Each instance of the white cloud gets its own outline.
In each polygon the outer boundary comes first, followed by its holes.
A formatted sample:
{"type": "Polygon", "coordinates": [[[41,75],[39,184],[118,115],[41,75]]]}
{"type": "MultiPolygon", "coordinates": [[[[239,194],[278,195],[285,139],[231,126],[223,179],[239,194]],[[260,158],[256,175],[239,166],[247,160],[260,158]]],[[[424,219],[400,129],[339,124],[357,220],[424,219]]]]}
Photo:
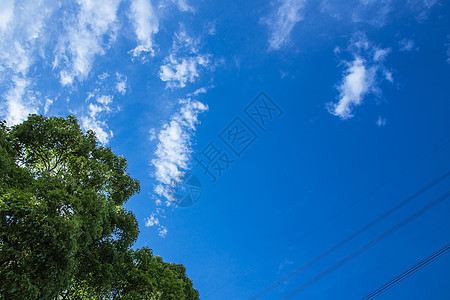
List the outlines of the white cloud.
{"type": "Polygon", "coordinates": [[[261,20],[268,25],[269,29],[269,50],[278,50],[288,42],[292,31],[294,27],[297,23],[303,19],[303,10],[307,0],[278,0],[279,5],[275,12],[268,18],[261,20]]]}
{"type": "Polygon", "coordinates": [[[447,52],[446,50],[447,58],[447,63],[449,63],[450,65],[450,35],[447,35],[447,39],[448,39],[446,46],[447,46],[447,52]]]}
{"type": "Polygon", "coordinates": [[[394,82],[394,81],[393,77],[392,72],[386,70],[384,73],[385,75],[385,79],[392,83],[394,82]]]}
{"type": "Polygon", "coordinates": [[[53,103],[56,100],[54,99],[47,98],[45,102],[44,109],[44,114],[47,114],[50,107],[53,103]]]}
{"type": "Polygon", "coordinates": [[[112,101],[112,96],[108,95],[101,95],[101,96],[97,98],[97,102],[98,102],[106,106],[107,105],[109,105],[112,101]]]}
{"type": "Polygon", "coordinates": [[[341,12],[336,9],[335,8],[330,2],[330,0],[322,0],[322,1],[319,8],[321,13],[324,13],[329,15],[334,18],[339,19],[341,19],[341,12]]]}
{"type": "Polygon", "coordinates": [[[0,6],[0,31],[5,31],[9,23],[13,16],[14,10],[14,0],[2,0],[2,2],[0,6]]]}
{"type": "Polygon", "coordinates": [[[350,4],[356,6],[352,10],[352,22],[366,22],[376,27],[380,27],[384,26],[387,22],[388,16],[392,9],[392,5],[391,0],[360,0],[356,5],[352,3],[350,4]]]}
{"type": "Polygon", "coordinates": [[[150,217],[148,217],[145,221],[145,226],[148,227],[156,227],[158,231],[158,235],[163,238],[166,237],[166,236],[168,232],[167,228],[160,223],[160,219],[159,218],[161,217],[165,218],[165,216],[160,215],[160,211],[158,210],[157,212],[153,212],[150,217]]]}
{"type": "Polygon", "coordinates": [[[75,78],[81,81],[85,80],[92,68],[94,60],[97,55],[103,55],[105,51],[114,40],[117,32],[117,10],[121,0],[79,0],[79,11],[77,16],[68,21],[66,29],[67,33],[59,37],[59,41],[55,55],[54,68],[61,67],[60,76],[60,81],[62,85],[72,85],[75,78]],[[108,38],[107,44],[103,41],[108,38]]]}
{"type": "Polygon", "coordinates": [[[85,130],[93,130],[95,133],[100,143],[106,145],[114,136],[113,132],[108,125],[109,118],[120,110],[119,106],[114,106],[114,100],[119,95],[124,95],[126,92],[126,76],[116,72],[114,77],[107,73],[103,73],[97,76],[99,78],[95,82],[96,84],[94,89],[86,94],[87,96],[84,102],[85,103],[77,113],[79,117],[81,126],[85,130]]]}
{"type": "Polygon", "coordinates": [[[402,14],[408,13],[415,17],[418,22],[422,22],[428,18],[432,8],[441,2],[438,0],[409,0],[405,1],[383,0],[362,0],[348,1],[322,0],[320,6],[321,12],[329,15],[334,18],[345,21],[350,20],[356,23],[367,23],[375,27],[381,27],[395,20],[396,17],[399,13],[402,14]]]}
{"type": "Polygon", "coordinates": [[[127,90],[126,91],[127,83],[127,78],[125,75],[118,73],[116,73],[117,80],[116,87],[116,91],[121,94],[124,95],[125,95],[127,90]]]}
{"type": "Polygon", "coordinates": [[[205,94],[207,91],[208,90],[204,87],[202,87],[198,89],[193,92],[194,93],[189,93],[188,95],[189,97],[196,96],[200,94],[205,94]]]}
{"type": "Polygon", "coordinates": [[[330,105],[329,109],[331,113],[344,119],[350,118],[353,116],[352,111],[353,107],[361,104],[364,97],[371,89],[374,83],[374,69],[367,69],[362,58],[357,57],[349,64],[342,81],[338,88],[340,94],[338,103],[330,105]]]}
{"type": "Polygon", "coordinates": [[[159,226],[158,231],[158,235],[163,238],[166,237],[166,236],[168,232],[167,228],[164,226],[159,226]]]}
{"type": "Polygon", "coordinates": [[[109,130],[107,125],[105,121],[101,121],[95,118],[95,117],[94,117],[85,116],[81,117],[81,127],[85,130],[91,130],[95,132],[98,140],[101,144],[107,144],[109,141],[113,136],[113,131],[109,130]]]}
{"type": "Polygon", "coordinates": [[[215,35],[216,33],[216,21],[212,21],[214,22],[208,22],[205,27],[206,30],[209,35],[215,35]]]}
{"type": "Polygon", "coordinates": [[[207,111],[208,107],[199,101],[187,99],[189,100],[181,100],[182,108],[171,117],[169,122],[164,125],[158,135],[158,143],[157,148],[154,154],[155,156],[151,163],[155,168],[154,176],[158,183],[154,191],[159,195],[165,197],[169,200],[173,200],[170,196],[174,182],[178,182],[180,178],[187,169],[191,158],[192,149],[191,148],[192,144],[191,140],[195,132],[199,114],[207,111]]]}
{"type": "Polygon", "coordinates": [[[143,53],[148,53],[153,56],[154,54],[153,36],[158,32],[159,28],[159,22],[154,9],[150,0],[133,0],[131,4],[130,11],[130,18],[134,26],[135,32],[137,39],[138,44],[136,48],[130,51],[133,56],[136,57],[140,56],[143,53]]]}
{"type": "Polygon", "coordinates": [[[37,102],[34,96],[28,93],[28,87],[31,83],[26,79],[14,76],[12,80],[12,84],[11,87],[3,96],[6,102],[4,108],[2,108],[2,115],[4,115],[8,125],[14,125],[18,124],[27,119],[29,114],[33,114],[38,112],[37,102]]]}
{"type": "Polygon", "coordinates": [[[23,0],[21,1],[2,1],[0,9],[0,87],[2,90],[2,95],[0,95],[1,117],[7,120],[12,124],[16,124],[24,120],[29,113],[37,113],[39,104],[31,89],[34,85],[34,80],[30,79],[28,75],[30,68],[42,52],[46,42],[45,20],[52,15],[54,8],[54,4],[49,1],[31,1],[23,0]]]}
{"type": "Polygon", "coordinates": [[[158,142],[151,165],[155,168],[154,176],[156,180],[156,184],[154,190],[156,194],[155,203],[158,208],[146,220],[145,226],[150,227],[156,227],[158,231],[159,236],[164,237],[168,234],[167,228],[161,224],[160,218],[166,218],[165,213],[165,209],[161,207],[163,198],[166,207],[173,207],[175,199],[174,196],[174,190],[184,174],[188,170],[192,152],[192,140],[196,130],[196,126],[200,123],[198,119],[198,115],[208,110],[207,105],[195,100],[188,99],[186,100],[180,100],[181,108],[171,116],[170,121],[163,125],[157,137],[153,128],[149,132],[151,142],[157,138],[158,142]]]}
{"type": "Polygon", "coordinates": [[[159,77],[162,81],[166,82],[166,87],[171,88],[181,88],[185,87],[187,83],[193,83],[200,75],[201,70],[211,67],[212,63],[210,54],[204,54],[200,53],[200,40],[192,37],[188,35],[182,25],[182,29],[174,35],[173,43],[170,55],[165,58],[162,66],[160,66],[159,77]]]}
{"type": "Polygon", "coordinates": [[[110,76],[107,72],[105,72],[99,75],[98,74],[98,78],[101,80],[104,80],[110,76]]]}
{"type": "Polygon", "coordinates": [[[172,88],[177,87],[182,88],[186,86],[186,83],[193,83],[198,76],[199,78],[199,70],[206,67],[210,64],[210,60],[208,55],[199,55],[194,57],[182,58],[177,58],[173,56],[175,55],[171,55],[165,60],[165,64],[160,67],[159,76],[162,81],[166,82],[167,87],[171,87],[172,88]]]}
{"type": "Polygon", "coordinates": [[[173,3],[176,4],[179,10],[183,12],[195,12],[194,8],[189,5],[188,5],[186,0],[169,0],[173,3]]]}
{"type": "Polygon", "coordinates": [[[379,74],[382,75],[382,79],[386,79],[393,83],[392,73],[384,67],[383,63],[390,50],[379,48],[371,43],[363,34],[356,34],[352,39],[349,49],[353,58],[351,62],[342,62],[346,67],[341,81],[337,87],[339,94],[337,103],[328,103],[328,108],[329,112],[343,119],[347,119],[353,117],[353,109],[362,104],[365,97],[369,94],[380,94],[380,90],[378,86],[379,74]]]}
{"type": "Polygon", "coordinates": [[[382,116],[379,116],[376,123],[378,127],[383,127],[385,126],[387,121],[386,119],[381,117],[382,116]]]}
{"type": "Polygon", "coordinates": [[[88,107],[89,107],[89,115],[92,117],[90,118],[94,118],[100,113],[104,110],[101,106],[90,103],[88,107]]]}
{"type": "Polygon", "coordinates": [[[156,217],[156,213],[152,213],[152,215],[146,219],[145,226],[150,227],[154,226],[158,226],[160,223],[160,222],[157,216],[156,217]]]}
{"type": "Polygon", "coordinates": [[[178,32],[175,32],[173,42],[172,49],[172,53],[178,53],[182,52],[186,54],[195,54],[199,52],[200,42],[201,42],[199,38],[196,38],[189,35],[185,30],[183,24],[178,32]]]}
{"type": "Polygon", "coordinates": [[[415,45],[413,40],[405,39],[403,39],[399,41],[399,51],[408,51],[417,50],[417,48],[415,48],[415,45]]]}
{"type": "Polygon", "coordinates": [[[426,20],[428,18],[432,8],[437,4],[439,3],[439,0],[408,0],[407,2],[410,8],[414,14],[417,20],[417,21],[421,22],[426,20]]]}
{"type": "Polygon", "coordinates": [[[149,131],[149,140],[152,141],[156,139],[157,137],[157,136],[156,132],[154,128],[151,128],[149,131]]]}
{"type": "Polygon", "coordinates": [[[114,96],[119,93],[116,88],[116,78],[108,76],[106,76],[104,72],[100,77],[100,81],[97,81],[97,87],[91,92],[87,93],[86,104],[83,109],[79,112],[81,127],[85,130],[93,130],[95,133],[100,143],[105,145],[108,144],[111,139],[114,135],[112,130],[110,130],[107,122],[111,115],[115,113],[118,109],[113,107],[114,96]]]}
{"type": "Polygon", "coordinates": [[[391,49],[389,48],[382,49],[380,48],[375,48],[373,58],[375,62],[383,61],[391,51],[391,49]]]}
{"type": "MultiPolygon", "coordinates": [[[[90,102],[87,107],[87,114],[82,115],[81,120],[81,127],[85,130],[93,130],[96,134],[97,138],[101,144],[107,145],[113,136],[113,132],[109,128],[106,122],[108,115],[111,111],[110,104],[112,103],[113,97],[108,95],[97,95],[94,103],[90,102]]],[[[94,93],[88,93],[87,101],[94,98],[94,93]]]]}
{"type": "Polygon", "coordinates": [[[41,44],[41,39],[45,34],[43,30],[45,26],[45,20],[52,15],[55,5],[50,1],[43,0],[39,1],[25,0],[18,0],[14,1],[6,0],[2,0],[0,11],[0,41],[7,44],[0,45],[2,51],[1,56],[9,55],[9,59],[13,59],[11,63],[16,63],[16,59],[18,55],[29,54],[30,50],[36,50],[35,47],[38,47],[37,43],[41,44]],[[19,48],[22,53],[15,53],[19,48]]]}

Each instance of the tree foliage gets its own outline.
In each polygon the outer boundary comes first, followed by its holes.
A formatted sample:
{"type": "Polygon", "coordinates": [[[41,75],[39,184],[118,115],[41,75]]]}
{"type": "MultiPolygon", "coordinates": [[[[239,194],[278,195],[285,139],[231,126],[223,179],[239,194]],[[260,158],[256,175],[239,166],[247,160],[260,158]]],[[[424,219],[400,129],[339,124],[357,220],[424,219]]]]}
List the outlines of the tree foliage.
{"type": "Polygon", "coordinates": [[[10,128],[4,122],[0,123],[0,299],[198,299],[198,294],[182,265],[166,263],[147,248],[135,250],[131,248],[139,234],[138,224],[133,214],[122,206],[130,197],[139,191],[139,182],[127,175],[127,163],[124,157],[114,155],[110,148],[99,146],[92,131],[82,132],[75,117],[59,118],[30,115],[27,121],[10,128]]]}

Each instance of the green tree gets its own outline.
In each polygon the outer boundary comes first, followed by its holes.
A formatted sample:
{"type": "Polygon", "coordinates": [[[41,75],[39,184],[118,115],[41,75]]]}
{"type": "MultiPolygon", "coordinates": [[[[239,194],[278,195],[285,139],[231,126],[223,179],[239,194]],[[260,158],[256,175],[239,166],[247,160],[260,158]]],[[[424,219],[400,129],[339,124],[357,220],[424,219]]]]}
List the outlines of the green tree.
{"type": "Polygon", "coordinates": [[[139,234],[138,224],[133,214],[122,206],[130,197],[139,191],[139,182],[127,175],[127,163],[124,157],[114,155],[110,148],[99,146],[92,130],[85,133],[81,130],[75,117],[59,118],[30,115],[27,121],[10,128],[0,121],[0,296],[5,299],[198,299],[198,293],[194,288],[183,266],[166,263],[147,248],[135,250],[131,249],[139,234]]]}

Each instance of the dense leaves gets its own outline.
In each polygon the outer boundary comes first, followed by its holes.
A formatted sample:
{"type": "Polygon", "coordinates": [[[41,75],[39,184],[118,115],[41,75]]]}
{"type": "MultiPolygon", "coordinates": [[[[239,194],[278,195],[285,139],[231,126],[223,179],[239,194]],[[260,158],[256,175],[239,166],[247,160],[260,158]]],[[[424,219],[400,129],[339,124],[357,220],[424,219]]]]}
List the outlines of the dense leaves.
{"type": "Polygon", "coordinates": [[[99,146],[92,131],[82,132],[75,117],[57,118],[31,115],[28,120],[10,128],[0,121],[0,299],[198,299],[198,293],[193,287],[184,266],[166,263],[147,248],[135,250],[131,249],[139,234],[138,225],[134,215],[123,207],[124,203],[139,190],[139,182],[127,175],[127,163],[124,157],[114,155],[111,149],[99,146]]]}

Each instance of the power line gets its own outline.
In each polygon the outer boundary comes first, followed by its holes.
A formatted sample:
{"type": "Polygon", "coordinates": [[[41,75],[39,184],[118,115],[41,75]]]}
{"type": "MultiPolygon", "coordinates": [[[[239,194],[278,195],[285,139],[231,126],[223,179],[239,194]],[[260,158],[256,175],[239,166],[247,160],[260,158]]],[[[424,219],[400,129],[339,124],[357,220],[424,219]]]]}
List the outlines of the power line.
{"type": "Polygon", "coordinates": [[[305,283],[301,285],[280,299],[283,300],[290,298],[303,290],[312,284],[323,278],[345,264],[358,256],[389,236],[398,230],[414,220],[450,196],[450,191],[448,191],[442,195],[421,209],[399,223],[393,227],[376,238],[354,252],[340,261],[321,273],[305,283]]]}
{"type": "Polygon", "coordinates": [[[372,292],[361,300],[367,300],[372,299],[398,283],[402,280],[416,272],[427,265],[431,263],[437,259],[450,251],[450,243],[445,246],[428,257],[407,270],[382,286],[372,292]]]}
{"type": "Polygon", "coordinates": [[[390,215],[416,198],[446,178],[450,175],[450,171],[434,180],[430,183],[394,207],[375,219],[352,234],[343,240],[319,255],[276,282],[261,292],[249,299],[252,300],[257,299],[282,283],[296,275],[305,269],[311,266],[349,242],[369,229],[386,218],[390,215]]]}
{"type": "MultiPolygon", "coordinates": [[[[295,243],[303,237],[316,231],[323,226],[336,218],[351,207],[362,201],[370,196],[391,182],[396,178],[400,176],[417,165],[422,161],[433,155],[440,150],[445,147],[450,143],[450,139],[449,139],[418,158],[410,164],[396,173],[367,193],[345,207],[340,211],[308,232],[309,233],[302,234],[302,236],[294,240],[294,242],[288,246],[294,245],[295,243]]],[[[205,297],[211,296],[219,291],[224,288],[248,275],[252,272],[259,266],[264,264],[268,259],[275,255],[270,255],[245,273],[240,275],[218,287],[205,294],[205,297]]],[[[257,299],[254,297],[250,299],[257,299]]]]}

